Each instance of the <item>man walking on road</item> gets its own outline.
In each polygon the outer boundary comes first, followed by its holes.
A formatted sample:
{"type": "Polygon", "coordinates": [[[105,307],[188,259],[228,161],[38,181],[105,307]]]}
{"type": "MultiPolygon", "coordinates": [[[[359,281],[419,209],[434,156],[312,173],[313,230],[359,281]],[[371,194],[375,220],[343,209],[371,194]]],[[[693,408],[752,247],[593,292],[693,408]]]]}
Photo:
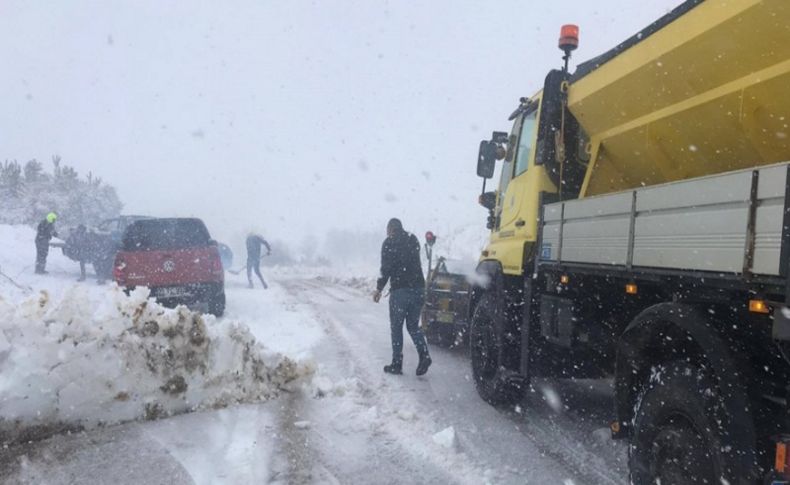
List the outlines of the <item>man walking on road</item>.
{"type": "Polygon", "coordinates": [[[389,280],[391,290],[389,306],[392,346],[392,363],[384,367],[384,372],[392,374],[402,374],[403,326],[404,322],[419,355],[419,361],[416,371],[417,376],[424,375],[432,363],[425,337],[418,326],[424,299],[424,290],[425,282],[421,267],[419,242],[415,236],[405,231],[400,220],[393,217],[387,224],[387,237],[383,243],[381,255],[381,275],[377,282],[377,288],[373,295],[373,300],[379,303],[382,291],[389,280]]]}
{"type": "Polygon", "coordinates": [[[50,212],[38,225],[35,240],[37,254],[36,258],[35,271],[36,274],[46,274],[46,262],[49,250],[49,243],[52,238],[57,236],[54,226],[57,216],[54,212],[50,212]]]}
{"type": "Polygon", "coordinates": [[[261,236],[257,234],[251,234],[246,238],[247,258],[247,275],[250,289],[254,287],[252,277],[253,270],[260,280],[264,289],[269,288],[262,276],[260,269],[261,247],[265,245],[267,249],[267,255],[271,254],[271,248],[267,241],[261,236]]]}

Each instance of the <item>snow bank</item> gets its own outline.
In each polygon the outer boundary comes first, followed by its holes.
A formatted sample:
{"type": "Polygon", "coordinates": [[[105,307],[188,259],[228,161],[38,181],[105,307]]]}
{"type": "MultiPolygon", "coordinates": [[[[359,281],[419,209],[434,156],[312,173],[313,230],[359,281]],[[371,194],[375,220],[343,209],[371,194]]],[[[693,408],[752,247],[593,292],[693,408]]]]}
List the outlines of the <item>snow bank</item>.
{"type": "Polygon", "coordinates": [[[148,289],[140,288],[128,296],[116,287],[107,291],[108,297],[98,302],[90,297],[86,287],[74,285],[55,299],[46,291],[18,299],[0,291],[0,441],[6,443],[36,438],[67,428],[86,428],[138,419],[151,419],[198,409],[222,407],[235,403],[267,400],[290,388],[302,378],[312,374],[312,368],[266,350],[255,339],[245,325],[195,313],[183,307],[167,309],[148,299],[148,289]]]}

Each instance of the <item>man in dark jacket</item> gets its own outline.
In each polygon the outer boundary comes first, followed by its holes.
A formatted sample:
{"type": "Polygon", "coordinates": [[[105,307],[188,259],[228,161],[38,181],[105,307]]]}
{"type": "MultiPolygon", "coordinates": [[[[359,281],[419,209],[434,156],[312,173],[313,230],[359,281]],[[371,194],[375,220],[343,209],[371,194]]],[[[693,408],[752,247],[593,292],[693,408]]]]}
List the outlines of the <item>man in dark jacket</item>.
{"type": "Polygon", "coordinates": [[[84,225],[80,225],[68,236],[64,249],[64,254],[71,259],[79,262],[81,275],[78,281],[84,281],[86,277],[86,264],[91,263],[97,276],[97,284],[103,284],[107,279],[111,279],[114,260],[118,247],[111,235],[98,233],[88,230],[84,225]]]}
{"type": "Polygon", "coordinates": [[[92,262],[97,278],[97,284],[104,284],[108,279],[113,280],[113,270],[114,260],[119,248],[118,244],[113,240],[112,236],[90,232],[89,235],[89,246],[92,252],[92,262]]]}
{"type": "Polygon", "coordinates": [[[78,262],[80,266],[80,276],[78,281],[84,281],[86,278],[86,265],[91,254],[89,234],[85,225],[80,224],[75,230],[71,231],[65,241],[64,254],[68,257],[78,262]]]}
{"type": "Polygon", "coordinates": [[[247,258],[247,275],[250,289],[254,287],[252,277],[253,270],[260,280],[264,289],[267,289],[268,287],[261,274],[260,268],[261,250],[262,245],[267,247],[267,255],[271,253],[271,248],[267,241],[261,236],[257,234],[251,234],[246,238],[247,258]]]}
{"type": "Polygon", "coordinates": [[[419,321],[424,299],[425,282],[421,267],[419,242],[415,236],[405,231],[400,220],[393,218],[387,224],[387,237],[383,243],[381,255],[381,275],[377,282],[377,288],[373,296],[375,303],[381,299],[381,293],[388,281],[390,282],[390,300],[389,305],[392,346],[392,363],[384,367],[384,372],[394,374],[402,374],[403,326],[404,322],[419,355],[419,361],[416,371],[417,376],[425,374],[432,362],[430,357],[426,340],[419,327],[419,321]]]}
{"type": "Polygon", "coordinates": [[[54,212],[50,212],[45,219],[38,224],[35,242],[37,253],[35,268],[35,274],[45,274],[48,272],[45,270],[49,247],[49,243],[52,237],[58,237],[54,227],[57,216],[54,212]]]}

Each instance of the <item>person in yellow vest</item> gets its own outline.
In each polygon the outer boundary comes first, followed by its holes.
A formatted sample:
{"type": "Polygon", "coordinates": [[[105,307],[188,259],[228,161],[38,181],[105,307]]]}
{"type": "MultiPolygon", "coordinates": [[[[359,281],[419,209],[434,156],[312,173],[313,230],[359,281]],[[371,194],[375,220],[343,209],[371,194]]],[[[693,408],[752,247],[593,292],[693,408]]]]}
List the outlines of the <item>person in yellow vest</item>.
{"type": "Polygon", "coordinates": [[[57,233],[54,226],[57,216],[54,212],[51,212],[38,224],[35,242],[37,254],[36,258],[35,271],[36,274],[47,274],[46,268],[46,262],[49,250],[49,243],[52,237],[57,237],[57,233]]]}

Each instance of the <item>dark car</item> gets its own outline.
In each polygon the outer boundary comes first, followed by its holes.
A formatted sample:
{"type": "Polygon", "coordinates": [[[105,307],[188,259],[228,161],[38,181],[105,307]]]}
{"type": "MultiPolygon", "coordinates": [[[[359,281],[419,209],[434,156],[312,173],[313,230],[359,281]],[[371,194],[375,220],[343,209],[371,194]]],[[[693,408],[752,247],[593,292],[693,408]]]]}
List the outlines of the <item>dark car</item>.
{"type": "Polygon", "coordinates": [[[448,347],[461,342],[467,333],[468,327],[467,313],[469,302],[469,285],[462,263],[439,257],[435,266],[430,268],[426,284],[425,303],[422,314],[422,328],[430,344],[448,347]]]}
{"type": "Polygon", "coordinates": [[[114,277],[119,286],[132,289],[138,286],[147,286],[151,291],[151,295],[164,305],[185,304],[189,306],[207,306],[208,312],[218,316],[222,315],[225,308],[224,273],[216,241],[212,240],[204,223],[198,218],[158,218],[135,221],[127,227],[122,238],[121,247],[115,258],[114,277]]]}
{"type": "Polygon", "coordinates": [[[73,228],[68,231],[64,243],[58,244],[62,249],[64,255],[74,261],[79,261],[92,264],[99,281],[103,281],[113,277],[113,262],[119,246],[109,235],[87,229],[83,227],[82,234],[77,228],[73,228]]]}
{"type": "Polygon", "coordinates": [[[123,235],[127,227],[136,221],[152,219],[150,216],[134,215],[122,215],[115,218],[103,220],[96,228],[96,233],[102,235],[108,236],[116,245],[120,245],[122,240],[123,235]]]}

